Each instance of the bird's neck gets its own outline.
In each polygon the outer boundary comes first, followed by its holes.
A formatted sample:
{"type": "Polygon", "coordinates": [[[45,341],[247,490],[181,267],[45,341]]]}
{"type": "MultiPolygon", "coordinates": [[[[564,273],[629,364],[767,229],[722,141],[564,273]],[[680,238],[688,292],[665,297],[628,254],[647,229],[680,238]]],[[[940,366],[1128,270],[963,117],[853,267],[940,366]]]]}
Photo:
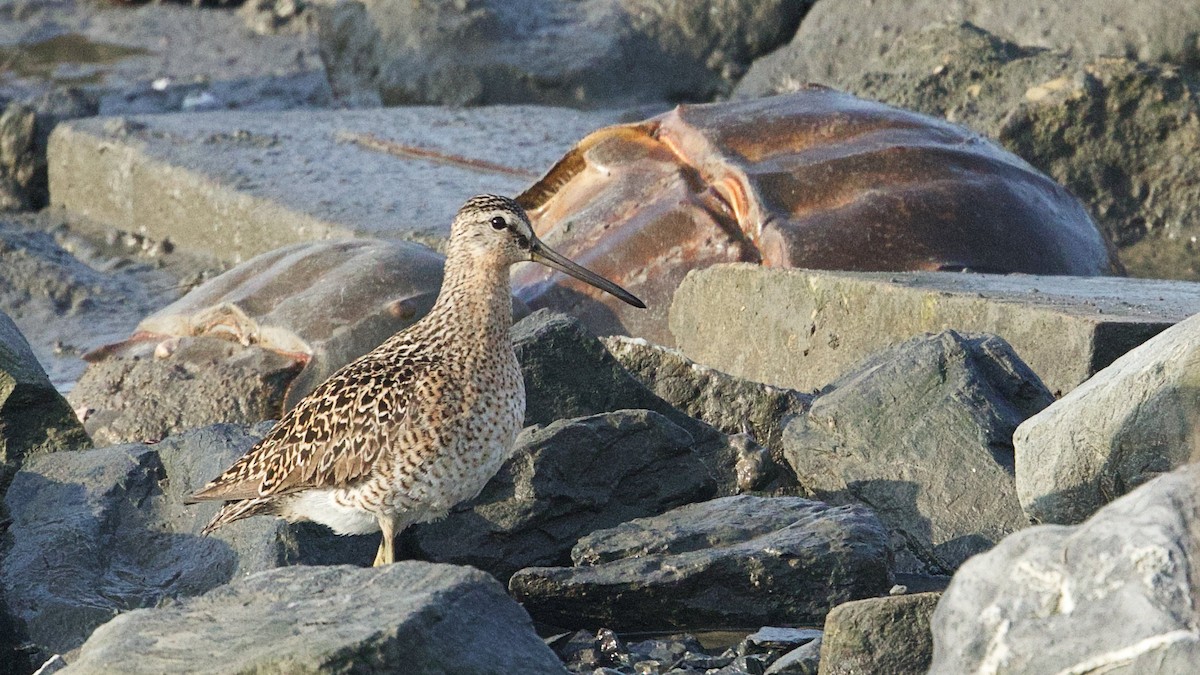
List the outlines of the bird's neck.
{"type": "Polygon", "coordinates": [[[512,304],[509,263],[498,256],[451,256],[446,261],[442,287],[430,315],[436,317],[438,323],[459,328],[460,336],[474,336],[490,342],[500,339],[507,341],[512,323],[512,304]]]}

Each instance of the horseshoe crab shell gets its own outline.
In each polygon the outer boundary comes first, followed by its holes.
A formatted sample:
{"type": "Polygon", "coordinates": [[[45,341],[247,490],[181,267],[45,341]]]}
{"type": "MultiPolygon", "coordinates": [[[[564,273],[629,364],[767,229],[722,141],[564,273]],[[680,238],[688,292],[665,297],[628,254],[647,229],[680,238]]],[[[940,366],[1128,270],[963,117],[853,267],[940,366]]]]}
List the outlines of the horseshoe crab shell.
{"type": "Polygon", "coordinates": [[[262,254],[206,282],[172,304],[145,318],[129,339],[94,351],[85,357],[92,362],[115,355],[126,356],[155,354],[159,358],[169,357],[179,338],[198,336],[217,337],[278,352],[304,365],[289,387],[284,405],[289,408],[339,367],[375,347],[390,335],[414,323],[431,309],[441,285],[444,257],[427,247],[412,242],[346,239],[295,244],[262,254]]]}
{"type": "Polygon", "coordinates": [[[792,94],[755,100],[680,107],[647,121],[604,128],[586,137],[518,199],[527,209],[538,235],[552,247],[618,283],[645,300],[651,311],[632,311],[558,273],[530,265],[513,273],[518,296],[532,307],[552,307],[577,314],[598,334],[630,333],[670,346],[667,312],[673,293],[688,270],[722,262],[757,262],[768,266],[873,271],[954,270],[1006,273],[1096,275],[1122,273],[1112,249],[1081,204],[1064,189],[1023,161],[973,132],[938,119],[868,101],[822,87],[811,87],[792,94]]]}

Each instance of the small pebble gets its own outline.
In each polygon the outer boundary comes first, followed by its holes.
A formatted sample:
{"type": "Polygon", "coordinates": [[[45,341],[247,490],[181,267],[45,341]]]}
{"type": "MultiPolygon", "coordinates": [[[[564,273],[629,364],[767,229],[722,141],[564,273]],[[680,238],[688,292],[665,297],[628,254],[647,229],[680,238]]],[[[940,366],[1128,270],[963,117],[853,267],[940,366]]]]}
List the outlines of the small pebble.
{"type": "Polygon", "coordinates": [[[661,665],[658,661],[650,660],[643,660],[634,664],[634,672],[638,675],[659,675],[661,671],[661,665]]]}

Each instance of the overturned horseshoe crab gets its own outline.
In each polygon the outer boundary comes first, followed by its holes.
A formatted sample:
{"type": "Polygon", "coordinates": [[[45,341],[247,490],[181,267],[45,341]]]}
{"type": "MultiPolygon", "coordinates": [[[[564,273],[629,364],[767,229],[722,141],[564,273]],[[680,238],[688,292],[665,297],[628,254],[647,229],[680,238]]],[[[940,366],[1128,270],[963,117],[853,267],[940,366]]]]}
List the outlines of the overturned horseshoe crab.
{"type": "MultiPolygon", "coordinates": [[[[84,358],[92,363],[69,397],[75,407],[95,411],[116,405],[130,406],[128,417],[139,417],[136,433],[130,425],[124,435],[137,434],[138,438],[122,438],[121,426],[111,419],[120,412],[107,411],[108,441],[135,440],[203,422],[199,419],[178,420],[178,406],[199,412],[201,401],[173,401],[174,396],[211,397],[205,386],[222,391],[221,382],[208,382],[198,372],[242,364],[252,372],[275,372],[266,394],[262,386],[245,395],[271,399],[269,403],[221,402],[243,414],[226,415],[230,411],[212,410],[213,421],[253,421],[277,417],[339,367],[375,347],[386,338],[420,319],[431,307],[441,286],[443,257],[429,248],[411,242],[346,239],[295,244],[260,255],[201,285],[171,305],[146,317],[128,339],[90,352],[84,358]],[[130,373],[130,368],[183,370],[196,387],[154,386],[153,382],[170,380],[171,374],[130,373]],[[94,378],[143,383],[144,391],[124,391],[117,397],[103,395],[122,387],[94,378]],[[102,368],[120,361],[120,368],[102,368]]],[[[225,370],[224,380],[235,379],[225,370]]]]}
{"type": "Polygon", "coordinates": [[[770,266],[873,271],[950,270],[1007,273],[1099,275],[1123,272],[1111,248],[1082,205],[1064,189],[1020,159],[973,132],[938,119],[868,101],[822,87],[811,87],[792,94],[747,101],[685,106],[643,122],[606,127],[588,135],[519,198],[540,237],[557,250],[622,285],[645,300],[651,311],[634,312],[550,270],[529,266],[513,271],[516,294],[533,308],[550,307],[578,315],[598,334],[628,333],[670,346],[667,313],[673,293],[688,270],[722,262],[755,262],[770,266]]]}
{"type": "Polygon", "coordinates": [[[140,322],[128,343],[155,342],[158,357],[169,356],[171,337],[204,336],[217,337],[246,345],[256,345],[292,358],[305,366],[290,386],[285,405],[290,406],[340,366],[373,348],[392,334],[416,322],[433,304],[441,285],[443,256],[426,247],[412,242],[346,239],[295,244],[262,254],[218,276],[140,322]]]}

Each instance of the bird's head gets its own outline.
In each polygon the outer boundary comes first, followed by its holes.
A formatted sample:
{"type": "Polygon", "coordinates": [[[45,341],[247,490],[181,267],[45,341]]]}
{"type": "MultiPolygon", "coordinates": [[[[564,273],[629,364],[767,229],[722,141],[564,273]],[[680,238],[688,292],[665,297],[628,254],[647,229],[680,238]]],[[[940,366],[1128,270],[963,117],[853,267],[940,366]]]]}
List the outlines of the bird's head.
{"type": "Polygon", "coordinates": [[[487,259],[496,260],[506,265],[526,261],[538,262],[572,276],[609,293],[634,307],[644,308],[642,301],[611,281],[573,262],[549,248],[538,239],[523,208],[512,199],[495,195],[480,195],[470,199],[461,207],[452,224],[450,243],[451,255],[468,255],[481,261],[487,259]]]}

